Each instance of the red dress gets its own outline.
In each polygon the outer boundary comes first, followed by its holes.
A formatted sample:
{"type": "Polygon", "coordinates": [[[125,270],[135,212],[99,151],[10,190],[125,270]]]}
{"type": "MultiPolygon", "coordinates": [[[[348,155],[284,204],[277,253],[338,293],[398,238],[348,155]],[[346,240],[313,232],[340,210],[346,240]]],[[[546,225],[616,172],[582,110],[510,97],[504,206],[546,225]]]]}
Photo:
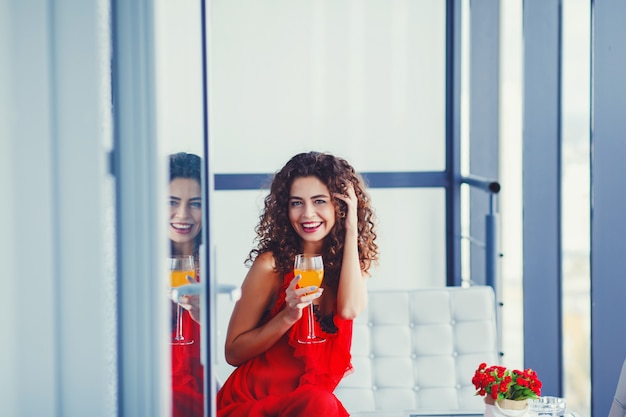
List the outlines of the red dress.
{"type": "Polygon", "coordinates": [[[195,341],[189,345],[172,345],[172,385],[173,395],[172,399],[173,411],[173,417],[204,417],[203,371],[203,367],[201,363],[200,351],[200,326],[190,316],[188,311],[183,309],[183,314],[182,319],[183,323],[184,337],[195,341]]]}
{"type": "MultiPolygon", "coordinates": [[[[316,333],[326,338],[324,343],[308,345],[297,343],[298,334],[305,334],[307,323],[305,319],[300,320],[267,351],[247,361],[234,370],[217,395],[217,417],[300,417],[315,416],[341,417],[350,416],[333,392],[344,375],[352,369],[350,351],[352,336],[352,320],[344,320],[334,317],[334,325],[337,330],[325,328],[333,334],[323,330],[316,320],[316,333]]],[[[285,307],[285,290],[293,277],[293,273],[285,275],[282,287],[278,293],[278,300],[271,310],[266,321],[274,316],[285,307]]]]}

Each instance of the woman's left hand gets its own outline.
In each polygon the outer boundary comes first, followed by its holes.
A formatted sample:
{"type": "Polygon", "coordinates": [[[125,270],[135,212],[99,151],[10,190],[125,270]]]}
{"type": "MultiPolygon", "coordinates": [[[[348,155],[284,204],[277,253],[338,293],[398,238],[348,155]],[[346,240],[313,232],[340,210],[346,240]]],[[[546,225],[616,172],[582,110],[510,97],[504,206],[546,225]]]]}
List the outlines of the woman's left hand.
{"type": "Polygon", "coordinates": [[[357,209],[358,199],[355,192],[353,184],[349,182],[345,184],[344,193],[335,193],[334,197],[344,202],[347,210],[345,220],[345,227],[350,228],[352,227],[356,230],[358,224],[357,209]]]}

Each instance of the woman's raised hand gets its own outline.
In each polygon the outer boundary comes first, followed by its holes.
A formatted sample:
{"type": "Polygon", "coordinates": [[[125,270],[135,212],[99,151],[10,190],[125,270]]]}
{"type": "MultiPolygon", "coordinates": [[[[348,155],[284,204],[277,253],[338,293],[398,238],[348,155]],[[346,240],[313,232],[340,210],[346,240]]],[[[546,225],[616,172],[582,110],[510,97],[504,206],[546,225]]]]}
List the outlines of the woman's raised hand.
{"type": "Polygon", "coordinates": [[[355,192],[353,184],[349,181],[345,186],[343,193],[335,193],[334,197],[342,201],[347,205],[347,211],[345,221],[345,228],[354,227],[356,231],[358,223],[357,210],[358,199],[355,192]]]}

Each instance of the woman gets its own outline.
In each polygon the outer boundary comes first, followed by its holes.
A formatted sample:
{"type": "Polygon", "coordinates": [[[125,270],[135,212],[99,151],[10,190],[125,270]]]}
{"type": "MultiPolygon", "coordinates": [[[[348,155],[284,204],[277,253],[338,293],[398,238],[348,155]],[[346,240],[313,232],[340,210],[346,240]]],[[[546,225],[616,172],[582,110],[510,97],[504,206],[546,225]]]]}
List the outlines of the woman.
{"type": "MultiPolygon", "coordinates": [[[[185,153],[170,154],[170,169],[169,200],[170,212],[168,233],[171,243],[171,254],[176,255],[193,255],[195,261],[196,277],[199,277],[199,247],[201,243],[202,215],[201,171],[201,159],[197,155],[185,153]]],[[[178,302],[184,308],[182,324],[186,338],[193,340],[191,345],[172,345],[172,369],[173,417],[202,417],[204,412],[203,383],[203,369],[200,358],[199,296],[181,296],[178,302]]],[[[172,317],[176,317],[176,304],[173,302],[172,317]]],[[[173,318],[172,332],[176,327],[173,318]]]]}
{"type": "Polygon", "coordinates": [[[352,320],[366,307],[366,280],[370,266],[378,257],[374,228],[375,218],[362,180],[345,160],[328,154],[310,152],[296,155],[274,176],[257,229],[257,247],[250,252],[247,262],[251,267],[242,284],[240,300],[235,305],[226,335],[225,350],[226,360],[236,368],[217,394],[217,413],[218,417],[323,416],[348,416],[347,411],[332,392],[342,378],[351,369],[350,350],[352,335],[352,320]],[[324,265],[324,280],[319,291],[311,293],[312,287],[298,288],[299,276],[293,277],[293,262],[297,253],[322,254],[324,265]],[[311,303],[316,311],[315,331],[327,340],[322,343],[307,345],[298,343],[297,339],[308,320],[301,320],[304,310],[311,303]]]}

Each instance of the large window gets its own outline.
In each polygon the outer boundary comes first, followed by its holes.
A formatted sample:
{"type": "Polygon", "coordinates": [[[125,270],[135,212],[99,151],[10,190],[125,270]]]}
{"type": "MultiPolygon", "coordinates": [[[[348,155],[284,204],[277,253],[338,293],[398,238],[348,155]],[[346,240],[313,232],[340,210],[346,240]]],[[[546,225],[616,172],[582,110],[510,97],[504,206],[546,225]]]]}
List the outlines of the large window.
{"type": "MultiPolygon", "coordinates": [[[[219,285],[239,286],[246,272],[243,262],[253,245],[254,230],[265,193],[258,184],[243,188],[229,175],[272,174],[297,152],[313,150],[329,152],[347,158],[361,173],[387,174],[446,171],[446,2],[299,2],[283,1],[267,3],[214,0],[210,2],[209,45],[209,138],[213,157],[211,161],[219,187],[212,197],[217,221],[213,224],[216,264],[216,279],[219,285]]],[[[383,179],[381,187],[370,190],[379,219],[379,241],[382,260],[370,283],[371,288],[408,288],[441,286],[446,284],[446,195],[443,188],[394,188],[383,179]],[[412,268],[404,268],[408,258],[412,268]]],[[[219,297],[217,317],[219,337],[223,336],[233,303],[229,297],[219,297]]],[[[220,361],[219,370],[223,378],[229,368],[220,361]]]]}

